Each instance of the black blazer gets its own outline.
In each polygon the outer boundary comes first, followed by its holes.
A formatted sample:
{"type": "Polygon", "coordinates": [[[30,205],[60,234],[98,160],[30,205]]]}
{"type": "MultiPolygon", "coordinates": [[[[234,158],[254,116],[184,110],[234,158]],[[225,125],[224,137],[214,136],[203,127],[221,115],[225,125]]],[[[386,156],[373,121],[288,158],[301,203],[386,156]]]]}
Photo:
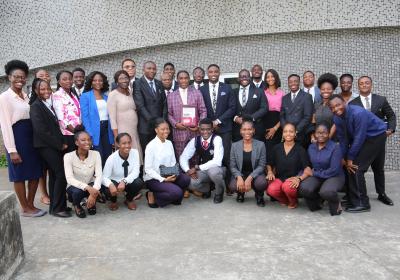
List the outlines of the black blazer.
{"type": "MultiPolygon", "coordinates": [[[[265,81],[263,80],[262,80],[259,88],[263,90],[265,90],[267,87],[267,85],[265,81]]],[[[252,81],[252,85],[257,88],[254,82],[255,81],[252,81]]]]}
{"type": "Polygon", "coordinates": [[[210,97],[209,87],[209,83],[205,83],[200,89],[203,96],[204,101],[207,111],[207,117],[213,120],[219,119],[221,122],[219,133],[224,133],[232,131],[233,118],[235,114],[236,106],[236,100],[233,94],[230,86],[224,83],[219,82],[219,86],[217,96],[216,112],[214,114],[212,107],[212,101],[210,97]]]}
{"type": "MultiPolygon", "coordinates": [[[[241,94],[240,87],[233,90],[233,94],[236,100],[236,107],[235,116],[242,116],[246,115],[252,117],[255,123],[256,135],[258,140],[263,140],[262,136],[265,135],[264,131],[263,118],[266,114],[268,110],[267,100],[265,96],[264,91],[260,88],[258,88],[252,84],[250,84],[248,98],[246,105],[243,108],[240,102],[241,94]]],[[[239,132],[240,128],[239,124],[234,123],[233,129],[234,131],[235,139],[238,139],[240,136],[239,132]]]]}
{"type": "Polygon", "coordinates": [[[30,108],[30,118],[32,123],[33,129],[33,147],[38,148],[48,147],[60,151],[62,151],[63,144],[66,144],[65,139],[62,134],[59,125],[58,121],[56,117],[46,106],[42,101],[37,98],[33,103],[30,108]]]}
{"type": "Polygon", "coordinates": [[[314,107],[313,103],[312,96],[300,89],[293,103],[291,100],[291,92],[285,95],[282,100],[282,106],[280,116],[281,128],[288,122],[293,123],[296,127],[296,131],[299,133],[305,134],[308,128],[311,123],[314,107]]]}
{"type": "MultiPolygon", "coordinates": [[[[375,114],[378,117],[387,123],[388,130],[392,130],[394,132],[396,128],[397,123],[396,116],[393,110],[387,100],[386,97],[375,94],[372,94],[371,101],[371,112],[375,114]]],[[[349,104],[351,105],[355,105],[363,107],[363,104],[359,95],[358,97],[352,100],[349,104]]]]}
{"type": "Polygon", "coordinates": [[[138,129],[139,133],[144,134],[152,134],[152,129],[150,126],[150,121],[155,118],[159,117],[164,118],[166,121],[168,116],[167,106],[167,102],[164,90],[162,83],[158,80],[154,79],[156,89],[156,93],[154,96],[147,81],[143,75],[141,78],[135,81],[134,92],[133,96],[136,106],[138,113],[139,120],[138,121],[138,129]]]}

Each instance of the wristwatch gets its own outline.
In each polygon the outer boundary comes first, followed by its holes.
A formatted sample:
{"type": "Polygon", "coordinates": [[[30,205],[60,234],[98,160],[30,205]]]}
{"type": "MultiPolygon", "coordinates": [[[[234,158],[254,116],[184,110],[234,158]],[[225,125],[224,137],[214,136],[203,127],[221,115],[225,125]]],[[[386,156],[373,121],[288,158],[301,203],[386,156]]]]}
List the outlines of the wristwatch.
{"type": "Polygon", "coordinates": [[[127,184],[127,182],[125,178],[120,181],[123,182],[126,186],[127,184]]]}

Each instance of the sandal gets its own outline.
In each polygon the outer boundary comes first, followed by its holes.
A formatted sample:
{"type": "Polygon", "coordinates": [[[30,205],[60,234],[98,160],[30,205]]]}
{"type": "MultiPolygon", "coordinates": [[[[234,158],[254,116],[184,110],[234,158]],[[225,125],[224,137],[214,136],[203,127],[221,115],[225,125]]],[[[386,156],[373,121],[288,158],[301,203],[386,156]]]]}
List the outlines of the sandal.
{"type": "Polygon", "coordinates": [[[147,191],[146,193],[146,197],[148,205],[150,208],[158,208],[159,206],[155,203],[149,203],[149,195],[150,191],[147,191]]]}
{"type": "Polygon", "coordinates": [[[119,207],[117,203],[118,202],[111,202],[108,207],[109,207],[110,210],[113,211],[117,210],[119,207]]]}
{"type": "Polygon", "coordinates": [[[129,201],[125,200],[124,203],[127,207],[129,210],[136,210],[137,207],[134,201],[135,200],[129,201]]]}
{"type": "Polygon", "coordinates": [[[75,207],[75,213],[77,217],[82,218],[86,218],[86,214],[83,208],[79,206],[75,206],[74,209],[75,207]]]}

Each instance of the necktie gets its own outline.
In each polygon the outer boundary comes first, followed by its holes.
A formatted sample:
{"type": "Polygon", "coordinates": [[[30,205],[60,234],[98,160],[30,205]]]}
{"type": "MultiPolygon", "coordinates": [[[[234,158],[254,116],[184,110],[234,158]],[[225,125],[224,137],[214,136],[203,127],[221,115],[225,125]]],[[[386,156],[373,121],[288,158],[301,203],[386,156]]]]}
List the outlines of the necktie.
{"type": "Polygon", "coordinates": [[[242,91],[242,106],[243,108],[246,104],[246,100],[247,102],[246,97],[246,90],[243,86],[242,91]]]}
{"type": "Polygon", "coordinates": [[[154,86],[154,82],[152,81],[149,82],[149,83],[151,90],[151,91],[153,95],[154,97],[156,93],[153,84],[154,86]]]}
{"type": "Polygon", "coordinates": [[[293,103],[296,97],[296,93],[292,93],[292,101],[293,103]]]}
{"type": "Polygon", "coordinates": [[[365,96],[366,108],[365,109],[369,111],[371,110],[371,105],[369,100],[369,96],[367,96],[366,98],[365,96]]]}
{"type": "Polygon", "coordinates": [[[208,142],[204,140],[202,143],[204,149],[207,149],[208,147],[208,142]]]}
{"type": "Polygon", "coordinates": [[[212,108],[215,114],[216,110],[217,101],[216,92],[216,88],[215,90],[216,85],[214,83],[213,85],[212,94],[213,98],[212,103],[212,108]]]}
{"type": "Polygon", "coordinates": [[[127,177],[128,175],[128,170],[129,162],[126,160],[125,159],[122,165],[124,169],[124,177],[127,177]]]}

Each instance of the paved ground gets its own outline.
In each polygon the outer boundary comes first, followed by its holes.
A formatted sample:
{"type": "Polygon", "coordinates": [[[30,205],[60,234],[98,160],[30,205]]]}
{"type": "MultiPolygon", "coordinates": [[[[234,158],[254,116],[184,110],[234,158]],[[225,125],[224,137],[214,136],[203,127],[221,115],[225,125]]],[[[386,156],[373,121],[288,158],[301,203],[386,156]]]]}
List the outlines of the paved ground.
{"type": "MultiPolygon", "coordinates": [[[[371,213],[353,214],[346,213],[332,218],[326,209],[315,213],[309,212],[302,201],[298,209],[290,210],[268,201],[265,208],[256,207],[254,197],[247,197],[244,204],[239,204],[230,196],[222,204],[214,205],[211,200],[202,200],[192,197],[179,206],[172,206],[162,209],[149,209],[142,197],[135,212],[122,207],[116,212],[110,212],[104,205],[100,205],[97,216],[84,219],[72,218],[64,219],[47,216],[35,219],[21,217],[25,245],[26,261],[16,279],[184,279],[370,279],[400,279],[400,231],[399,216],[400,202],[399,173],[387,173],[387,193],[396,203],[392,208],[378,202],[372,186],[369,182],[372,209],[371,213]]],[[[5,170],[0,170],[0,190],[11,189],[5,170]]]]}

